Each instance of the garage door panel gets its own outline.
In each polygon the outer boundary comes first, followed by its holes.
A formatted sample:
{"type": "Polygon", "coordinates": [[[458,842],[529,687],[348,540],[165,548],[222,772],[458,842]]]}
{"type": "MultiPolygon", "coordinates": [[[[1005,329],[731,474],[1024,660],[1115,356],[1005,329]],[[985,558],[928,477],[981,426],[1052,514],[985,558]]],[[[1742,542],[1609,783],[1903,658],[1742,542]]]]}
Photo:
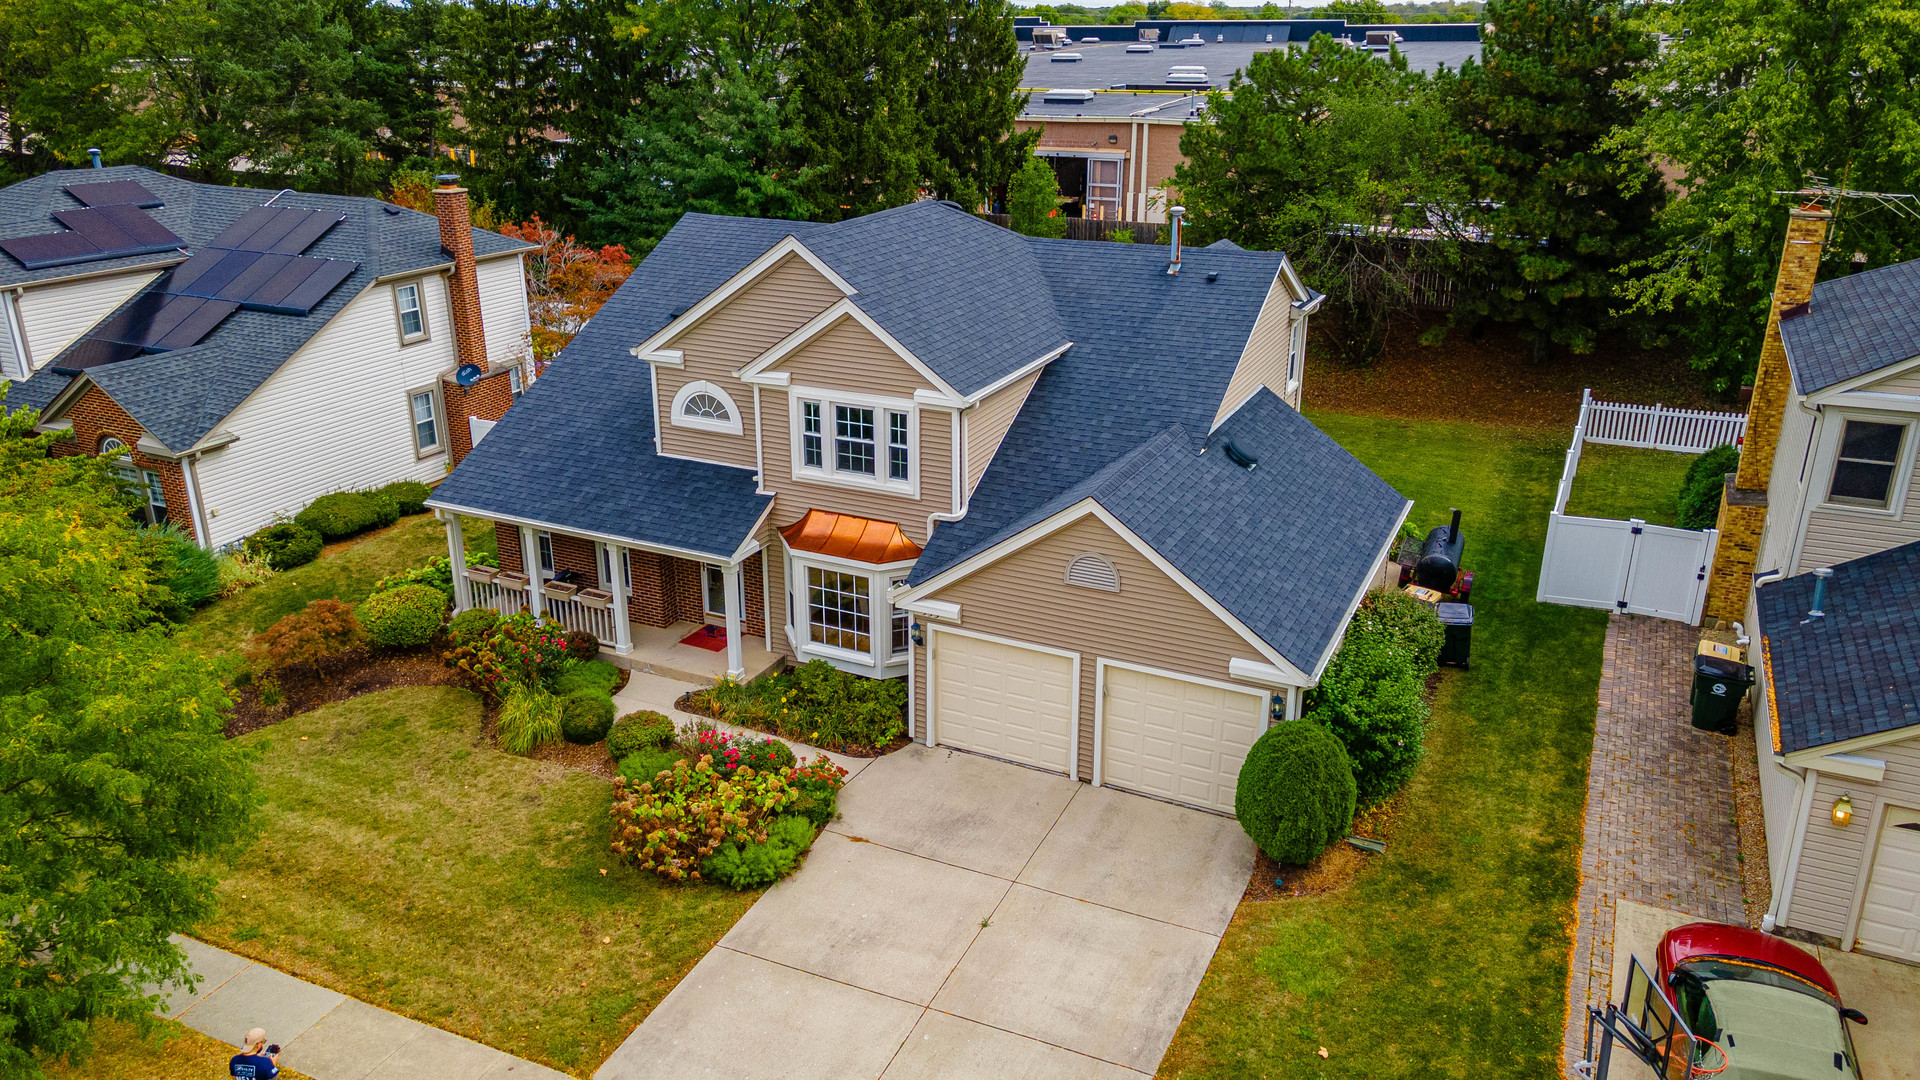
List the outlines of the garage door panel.
{"type": "Polygon", "coordinates": [[[936,631],[934,727],[938,743],[1061,772],[1069,772],[1074,722],[1072,658],[978,638],[936,631]]]}
{"type": "Polygon", "coordinates": [[[1859,946],[1884,955],[1920,961],[1920,833],[1909,828],[1890,825],[1884,829],[1876,853],[1856,935],[1859,946]]]}
{"type": "Polygon", "coordinates": [[[1250,747],[1265,728],[1264,696],[1107,664],[1102,669],[1102,783],[1231,813],[1238,772],[1250,747]]]}

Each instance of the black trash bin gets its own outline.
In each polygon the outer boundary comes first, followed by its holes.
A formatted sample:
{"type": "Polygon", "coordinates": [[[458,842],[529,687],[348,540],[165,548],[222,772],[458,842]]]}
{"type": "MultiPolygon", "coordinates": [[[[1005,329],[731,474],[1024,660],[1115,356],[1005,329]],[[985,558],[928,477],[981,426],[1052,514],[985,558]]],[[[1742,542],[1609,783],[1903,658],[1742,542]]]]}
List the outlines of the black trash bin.
{"type": "Polygon", "coordinates": [[[1691,705],[1691,719],[1693,728],[1730,735],[1737,734],[1737,710],[1739,702],[1754,682],[1753,668],[1737,659],[1701,651],[1695,658],[1691,705]]]}
{"type": "Polygon", "coordinates": [[[1471,634],[1474,617],[1473,608],[1467,603],[1443,602],[1436,605],[1436,613],[1444,628],[1444,639],[1438,662],[1443,665],[1455,665],[1465,668],[1470,667],[1470,654],[1471,634]]]}

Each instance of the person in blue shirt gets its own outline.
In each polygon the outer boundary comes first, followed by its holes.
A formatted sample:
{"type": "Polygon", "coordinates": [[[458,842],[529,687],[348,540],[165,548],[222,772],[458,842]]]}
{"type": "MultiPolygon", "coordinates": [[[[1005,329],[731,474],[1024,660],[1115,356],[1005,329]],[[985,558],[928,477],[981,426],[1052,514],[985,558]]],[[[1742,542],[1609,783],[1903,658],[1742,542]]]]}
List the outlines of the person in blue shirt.
{"type": "Polygon", "coordinates": [[[256,1027],[247,1033],[241,1053],[230,1059],[230,1076],[250,1080],[271,1080],[279,1075],[277,1060],[280,1049],[278,1045],[266,1046],[266,1031],[256,1027]]]}

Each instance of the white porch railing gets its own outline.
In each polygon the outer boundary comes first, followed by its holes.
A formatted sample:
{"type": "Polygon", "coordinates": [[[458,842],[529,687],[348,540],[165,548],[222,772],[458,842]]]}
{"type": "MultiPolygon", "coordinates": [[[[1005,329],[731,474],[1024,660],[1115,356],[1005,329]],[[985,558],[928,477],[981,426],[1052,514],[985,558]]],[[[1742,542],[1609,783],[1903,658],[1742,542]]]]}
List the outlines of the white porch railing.
{"type": "Polygon", "coordinates": [[[1746,414],[1670,408],[1659,404],[1650,406],[1596,401],[1589,390],[1583,390],[1580,420],[1577,429],[1584,441],[1666,451],[1700,453],[1722,445],[1738,444],[1743,437],[1747,419],[1746,414]]]}
{"type": "Polygon", "coordinates": [[[469,607],[491,609],[504,616],[515,614],[530,603],[527,589],[511,589],[496,583],[468,580],[467,587],[472,601],[469,607]]]}
{"type": "Polygon", "coordinates": [[[592,633],[605,645],[611,646],[615,644],[615,632],[614,613],[611,608],[594,608],[575,600],[548,595],[543,598],[547,614],[571,631],[582,631],[592,633]]]}

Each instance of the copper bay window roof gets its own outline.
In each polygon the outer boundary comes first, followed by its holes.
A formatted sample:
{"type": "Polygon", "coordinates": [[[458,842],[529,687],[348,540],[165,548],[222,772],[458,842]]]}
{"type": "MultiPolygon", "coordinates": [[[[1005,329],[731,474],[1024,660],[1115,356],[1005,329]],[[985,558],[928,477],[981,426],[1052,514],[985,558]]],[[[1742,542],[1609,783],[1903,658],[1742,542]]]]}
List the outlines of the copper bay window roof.
{"type": "Polygon", "coordinates": [[[794,550],[826,555],[879,565],[910,561],[918,558],[923,549],[903,534],[897,524],[815,509],[780,531],[788,547],[794,550]]]}

